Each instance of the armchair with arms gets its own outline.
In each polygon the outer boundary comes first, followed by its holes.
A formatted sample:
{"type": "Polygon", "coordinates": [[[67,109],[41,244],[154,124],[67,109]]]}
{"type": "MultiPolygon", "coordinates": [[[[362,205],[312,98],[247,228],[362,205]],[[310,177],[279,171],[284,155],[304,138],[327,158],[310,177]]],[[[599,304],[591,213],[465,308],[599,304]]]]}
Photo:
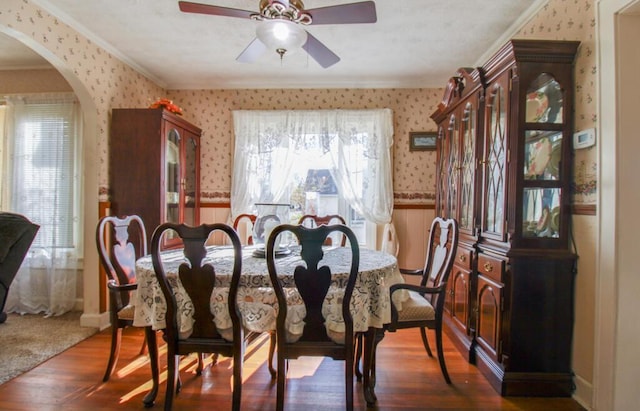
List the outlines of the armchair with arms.
{"type": "Polygon", "coordinates": [[[429,356],[432,356],[425,329],[435,330],[437,354],[441,370],[446,382],[450,385],[451,381],[445,363],[442,340],[442,319],[448,279],[452,269],[458,242],[458,226],[456,220],[437,217],[432,222],[429,236],[428,247],[425,265],[422,270],[400,270],[404,275],[418,275],[422,277],[419,285],[409,284],[395,284],[390,287],[391,296],[395,292],[403,289],[408,291],[409,299],[403,302],[401,309],[392,303],[391,322],[386,328],[387,331],[394,332],[399,329],[412,328],[419,328],[421,333],[424,346],[429,356]]]}

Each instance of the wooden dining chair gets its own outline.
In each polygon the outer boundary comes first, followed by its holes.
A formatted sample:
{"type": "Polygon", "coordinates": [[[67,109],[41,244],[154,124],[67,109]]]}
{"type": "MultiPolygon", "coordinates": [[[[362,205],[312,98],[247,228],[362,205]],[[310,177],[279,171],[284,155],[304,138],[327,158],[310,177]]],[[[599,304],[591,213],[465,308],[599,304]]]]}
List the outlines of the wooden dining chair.
{"type": "Polygon", "coordinates": [[[390,287],[391,298],[398,290],[406,290],[409,296],[409,300],[403,301],[399,307],[392,300],[391,322],[385,329],[390,332],[408,328],[420,328],[423,344],[428,355],[432,357],[427,336],[426,329],[435,330],[437,353],[440,367],[445,380],[449,385],[451,381],[446,366],[443,349],[442,334],[442,320],[448,279],[452,269],[458,243],[458,225],[455,219],[443,219],[436,216],[431,225],[425,267],[421,270],[401,270],[402,274],[422,276],[419,285],[409,284],[395,284],[390,287]]]}
{"type": "MultiPolygon", "coordinates": [[[[358,273],[360,255],[358,241],[351,229],[344,225],[322,225],[316,228],[309,228],[299,225],[279,225],[272,232],[267,241],[266,250],[267,266],[278,304],[276,323],[277,343],[277,411],[283,410],[284,402],[287,361],[302,356],[323,356],[345,361],[346,409],[353,410],[354,334],[354,326],[350,306],[358,273]],[[349,274],[343,286],[337,286],[332,279],[330,267],[318,265],[323,256],[323,245],[326,237],[334,232],[340,232],[348,238],[351,249],[351,257],[349,274]],[[295,268],[292,283],[283,284],[285,276],[279,275],[276,263],[276,237],[287,230],[296,236],[301,247],[301,257],[304,263],[295,268]],[[327,331],[326,320],[330,312],[323,310],[323,303],[329,294],[332,301],[340,301],[336,307],[344,322],[344,332],[327,331]],[[306,313],[301,324],[302,330],[301,334],[293,334],[287,323],[288,312],[298,309],[298,314],[302,315],[301,308],[306,313]]],[[[298,318],[296,314],[290,317],[298,318]]]]}
{"type": "MultiPolygon", "coordinates": [[[[253,227],[256,223],[257,215],[244,213],[239,215],[234,219],[233,223],[233,227],[237,233],[242,222],[246,222],[243,220],[248,220],[250,224],[247,223],[245,227],[245,233],[247,232],[251,233],[253,231],[253,227]]],[[[247,237],[247,245],[253,245],[253,237],[250,233],[247,237]]]]}
{"type": "MultiPolygon", "coordinates": [[[[340,215],[336,214],[321,216],[309,214],[305,214],[298,220],[298,224],[310,227],[316,227],[322,225],[337,224],[341,224],[346,225],[346,220],[340,215]]],[[[346,236],[340,235],[342,238],[340,242],[341,247],[346,245],[346,236]]],[[[325,240],[325,245],[332,245],[334,240],[330,237],[325,240]]]]}
{"type": "MultiPolygon", "coordinates": [[[[273,365],[273,360],[275,352],[276,344],[276,340],[275,331],[270,333],[270,342],[268,358],[268,368],[272,378],[276,378],[276,371],[273,365]]],[[[239,233],[238,228],[243,221],[244,220],[249,220],[252,229],[256,222],[258,216],[253,214],[245,214],[247,213],[238,215],[234,220],[233,225],[234,230],[239,233]]],[[[249,235],[247,239],[247,245],[252,245],[254,244],[252,235],[249,235]]]]}
{"type": "MultiPolygon", "coordinates": [[[[147,253],[147,240],[145,227],[141,217],[134,215],[117,217],[113,216],[105,216],[100,219],[96,230],[96,242],[100,262],[107,277],[107,285],[109,296],[110,318],[112,331],[110,353],[106,370],[103,378],[104,382],[108,381],[115,368],[119,355],[123,329],[132,326],[136,307],[131,302],[131,294],[137,287],[136,278],[135,261],[147,253]]],[[[146,339],[141,349],[140,355],[144,353],[146,339]]]]}
{"type": "Polygon", "coordinates": [[[242,258],[241,244],[238,235],[231,226],[219,223],[202,225],[193,227],[182,224],[164,223],[154,230],[151,242],[151,255],[155,273],[167,306],[164,338],[167,343],[167,362],[168,366],[165,404],[164,410],[172,410],[174,392],[180,391],[179,372],[179,360],[181,355],[209,353],[232,357],[233,363],[232,410],[240,411],[241,399],[242,373],[244,346],[244,333],[239,310],[236,301],[241,272],[242,258]],[[213,231],[221,231],[229,237],[233,248],[234,258],[233,268],[228,297],[228,309],[232,324],[232,341],[225,340],[214,325],[214,316],[211,311],[211,296],[215,286],[216,274],[213,265],[203,262],[206,252],[205,244],[213,231]],[[162,236],[168,230],[174,230],[182,240],[184,245],[184,255],[188,262],[182,263],[178,270],[179,280],[191,302],[190,306],[194,322],[189,336],[182,335],[178,322],[178,306],[174,287],[176,283],[167,277],[163,265],[160,251],[162,236]]]}

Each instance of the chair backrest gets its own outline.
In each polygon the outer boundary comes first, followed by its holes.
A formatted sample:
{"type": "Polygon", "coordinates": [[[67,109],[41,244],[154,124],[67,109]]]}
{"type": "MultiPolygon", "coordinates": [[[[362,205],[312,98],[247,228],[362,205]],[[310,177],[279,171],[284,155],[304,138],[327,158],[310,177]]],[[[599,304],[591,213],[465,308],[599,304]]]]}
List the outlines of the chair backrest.
{"type": "MultiPolygon", "coordinates": [[[[234,231],[235,229],[237,233],[241,222],[244,220],[249,220],[250,224],[247,224],[244,232],[251,233],[255,224],[257,216],[253,214],[248,214],[244,213],[246,214],[241,214],[237,216],[234,220],[233,225],[234,231]]],[[[247,237],[247,245],[253,245],[253,238],[250,233],[247,237]]]]}
{"type": "MultiPolygon", "coordinates": [[[[105,216],[100,219],[96,231],[96,242],[100,261],[108,278],[114,285],[123,285],[136,283],[135,263],[137,259],[147,254],[147,243],[146,230],[142,219],[136,215],[127,216],[105,216]]],[[[129,293],[121,293],[122,301],[117,302],[117,307],[123,307],[129,303],[129,293]]]]}
{"type": "Polygon", "coordinates": [[[166,223],[156,228],[153,234],[151,242],[151,254],[154,270],[161,290],[167,304],[166,321],[166,342],[177,342],[180,338],[178,324],[178,305],[174,289],[176,281],[167,277],[162,261],[161,248],[162,235],[168,230],[174,230],[182,240],[184,257],[189,261],[181,264],[178,269],[178,277],[192,304],[194,323],[192,332],[187,340],[223,340],[222,336],[218,332],[214,323],[214,316],[211,312],[211,296],[215,285],[216,275],[213,265],[203,262],[207,252],[205,245],[211,233],[215,231],[221,231],[227,235],[231,241],[234,254],[234,262],[228,300],[229,313],[232,321],[234,337],[234,342],[242,341],[241,335],[240,316],[236,302],[242,262],[241,245],[238,235],[232,227],[226,224],[205,224],[195,227],[182,224],[166,223]]]}
{"type": "MultiPolygon", "coordinates": [[[[298,224],[310,227],[333,224],[339,223],[340,224],[346,225],[346,220],[340,215],[336,214],[321,216],[309,214],[305,214],[298,220],[298,224]],[[311,225],[307,224],[311,223],[311,225]]],[[[325,245],[333,245],[333,240],[329,236],[325,242],[325,245]]],[[[346,236],[342,235],[342,239],[340,243],[341,247],[346,245],[346,236]]]]}
{"type": "Polygon", "coordinates": [[[432,222],[430,230],[426,260],[421,281],[422,286],[437,288],[442,288],[442,292],[438,293],[430,294],[431,302],[436,311],[440,311],[444,304],[444,295],[449,275],[452,269],[458,243],[458,225],[456,219],[443,219],[437,216],[432,222]]]}
{"type": "Polygon", "coordinates": [[[351,251],[351,264],[342,302],[342,313],[345,325],[345,346],[353,343],[353,321],[349,308],[358,273],[360,255],[357,238],[350,228],[344,225],[324,225],[314,228],[310,228],[299,225],[280,225],[273,230],[266,245],[266,256],[269,275],[274,288],[278,303],[277,328],[279,343],[286,340],[285,326],[287,311],[287,300],[284,288],[279,278],[276,265],[275,246],[277,236],[282,233],[288,231],[296,236],[301,247],[301,258],[307,265],[301,264],[294,269],[294,282],[306,308],[303,333],[298,341],[313,342],[328,342],[332,341],[327,334],[325,326],[325,319],[322,313],[322,306],[332,282],[332,275],[329,266],[317,266],[323,257],[323,244],[328,235],[337,231],[345,235],[349,240],[351,251]]]}

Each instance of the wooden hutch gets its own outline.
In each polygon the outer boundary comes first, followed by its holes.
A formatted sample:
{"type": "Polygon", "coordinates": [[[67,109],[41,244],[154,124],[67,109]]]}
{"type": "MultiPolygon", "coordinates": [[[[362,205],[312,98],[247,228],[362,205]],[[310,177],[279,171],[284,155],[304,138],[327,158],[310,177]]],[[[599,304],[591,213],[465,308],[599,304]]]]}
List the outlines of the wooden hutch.
{"type": "Polygon", "coordinates": [[[432,117],[438,126],[436,215],[458,219],[460,231],[459,247],[454,268],[449,280],[445,319],[446,329],[452,340],[469,361],[476,364],[500,394],[522,396],[570,396],[574,389],[571,361],[576,256],[571,246],[570,196],[573,122],[573,62],[579,43],[571,41],[512,40],[506,44],[483,66],[475,69],[460,68],[447,84],[443,100],[432,117]]]}
{"type": "MultiPolygon", "coordinates": [[[[112,109],[109,157],[110,192],[113,214],[120,215],[137,214],[144,220],[149,240],[156,226],[166,222],[183,223],[191,225],[199,225],[200,189],[200,143],[201,129],[189,123],[180,116],[163,109],[112,109]]],[[[179,244],[178,238],[172,238],[173,232],[169,231],[165,237],[164,246],[171,247],[179,244]]]]}

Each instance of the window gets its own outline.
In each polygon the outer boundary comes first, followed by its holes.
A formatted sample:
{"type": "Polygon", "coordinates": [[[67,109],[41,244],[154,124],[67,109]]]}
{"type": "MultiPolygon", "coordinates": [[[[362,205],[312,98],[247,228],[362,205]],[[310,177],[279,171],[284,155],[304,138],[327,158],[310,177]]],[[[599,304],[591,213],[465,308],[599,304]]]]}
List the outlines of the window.
{"type": "Polygon", "coordinates": [[[78,223],[79,205],[77,169],[78,165],[77,122],[77,104],[72,96],[57,96],[53,98],[32,96],[21,98],[9,99],[5,147],[8,155],[3,174],[8,178],[3,178],[3,208],[22,214],[41,226],[34,243],[37,247],[76,248],[79,242],[78,223]]]}
{"type": "Polygon", "coordinates": [[[376,224],[390,224],[393,201],[391,169],[392,113],[387,109],[377,110],[265,111],[234,111],[234,124],[236,135],[231,201],[233,217],[242,213],[254,213],[255,203],[287,203],[292,205],[291,222],[295,223],[304,214],[341,214],[364,245],[375,248],[376,224]]]}
{"type": "Polygon", "coordinates": [[[81,161],[79,105],[72,94],[9,96],[6,101],[4,133],[0,133],[3,141],[4,160],[2,166],[2,208],[24,215],[40,227],[38,232],[7,296],[7,311],[11,312],[58,315],[72,309],[75,304],[78,273],[81,266],[82,248],[80,200],[80,171],[81,161]]]}

